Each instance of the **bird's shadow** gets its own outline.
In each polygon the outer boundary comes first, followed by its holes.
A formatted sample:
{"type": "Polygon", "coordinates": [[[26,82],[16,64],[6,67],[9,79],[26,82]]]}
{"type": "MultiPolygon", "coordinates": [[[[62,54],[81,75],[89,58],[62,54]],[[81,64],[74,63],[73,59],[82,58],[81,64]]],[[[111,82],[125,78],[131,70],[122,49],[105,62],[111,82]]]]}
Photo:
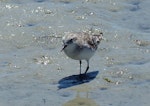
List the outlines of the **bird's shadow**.
{"type": "Polygon", "coordinates": [[[87,83],[95,79],[99,72],[100,71],[93,71],[95,72],[90,72],[86,74],[86,77],[84,74],[80,75],[73,75],[65,77],[61,79],[60,79],[58,83],[59,83],[58,89],[62,89],[67,88],[78,85],[82,84],[87,83]]]}

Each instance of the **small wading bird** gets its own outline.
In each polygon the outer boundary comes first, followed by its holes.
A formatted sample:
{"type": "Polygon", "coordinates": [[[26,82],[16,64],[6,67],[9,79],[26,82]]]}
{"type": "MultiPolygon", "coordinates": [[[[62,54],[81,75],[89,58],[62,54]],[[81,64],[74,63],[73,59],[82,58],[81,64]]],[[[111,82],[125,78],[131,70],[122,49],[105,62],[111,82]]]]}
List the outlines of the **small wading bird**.
{"type": "Polygon", "coordinates": [[[82,60],[86,60],[87,61],[87,65],[86,69],[84,73],[85,76],[89,68],[89,61],[90,59],[94,54],[97,49],[100,42],[103,38],[103,34],[102,32],[96,35],[94,35],[84,32],[79,32],[77,33],[68,33],[67,35],[62,38],[63,42],[63,47],[61,51],[65,51],[63,52],[69,57],[76,60],[79,60],[80,66],[80,76],[81,74],[81,68],[82,60]]]}

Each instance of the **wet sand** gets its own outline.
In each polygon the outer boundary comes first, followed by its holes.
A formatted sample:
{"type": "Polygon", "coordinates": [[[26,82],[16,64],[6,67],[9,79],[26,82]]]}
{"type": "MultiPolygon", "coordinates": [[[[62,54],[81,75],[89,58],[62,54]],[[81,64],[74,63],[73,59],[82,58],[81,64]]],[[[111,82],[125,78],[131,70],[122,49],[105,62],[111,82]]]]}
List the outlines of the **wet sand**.
{"type": "MultiPolygon", "coordinates": [[[[150,41],[149,32],[150,34],[149,5],[150,1],[148,0],[140,1],[142,0],[80,0],[24,0],[26,1],[18,0],[0,0],[0,17],[1,21],[0,28],[0,103],[1,106],[83,106],[149,106],[150,104],[149,98],[150,98],[150,41]],[[90,30],[92,28],[95,33],[102,31],[104,34],[105,40],[102,41],[97,51],[90,61],[90,68],[88,72],[88,78],[83,80],[78,80],[79,68],[79,62],[69,58],[61,51],[62,45],[61,39],[64,35],[65,32],[78,32],[90,30]]],[[[83,66],[82,70],[84,71],[87,62],[83,62],[83,66]]]]}

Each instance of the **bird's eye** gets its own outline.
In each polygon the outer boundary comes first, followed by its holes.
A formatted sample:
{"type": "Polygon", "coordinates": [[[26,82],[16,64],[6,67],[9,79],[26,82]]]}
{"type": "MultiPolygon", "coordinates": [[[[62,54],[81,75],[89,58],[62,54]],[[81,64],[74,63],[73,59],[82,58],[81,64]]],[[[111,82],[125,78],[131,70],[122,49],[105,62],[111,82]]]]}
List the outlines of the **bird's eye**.
{"type": "Polygon", "coordinates": [[[97,43],[99,44],[100,42],[98,39],[97,43]]]}

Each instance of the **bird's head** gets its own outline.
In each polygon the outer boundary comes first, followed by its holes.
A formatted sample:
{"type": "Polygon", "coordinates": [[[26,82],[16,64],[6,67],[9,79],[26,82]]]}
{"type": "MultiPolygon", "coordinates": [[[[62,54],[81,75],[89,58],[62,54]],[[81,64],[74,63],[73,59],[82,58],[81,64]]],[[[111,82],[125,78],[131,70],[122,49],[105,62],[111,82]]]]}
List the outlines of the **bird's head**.
{"type": "Polygon", "coordinates": [[[98,34],[94,34],[93,37],[93,41],[97,46],[99,44],[102,39],[103,41],[103,33],[101,32],[98,34]]]}

